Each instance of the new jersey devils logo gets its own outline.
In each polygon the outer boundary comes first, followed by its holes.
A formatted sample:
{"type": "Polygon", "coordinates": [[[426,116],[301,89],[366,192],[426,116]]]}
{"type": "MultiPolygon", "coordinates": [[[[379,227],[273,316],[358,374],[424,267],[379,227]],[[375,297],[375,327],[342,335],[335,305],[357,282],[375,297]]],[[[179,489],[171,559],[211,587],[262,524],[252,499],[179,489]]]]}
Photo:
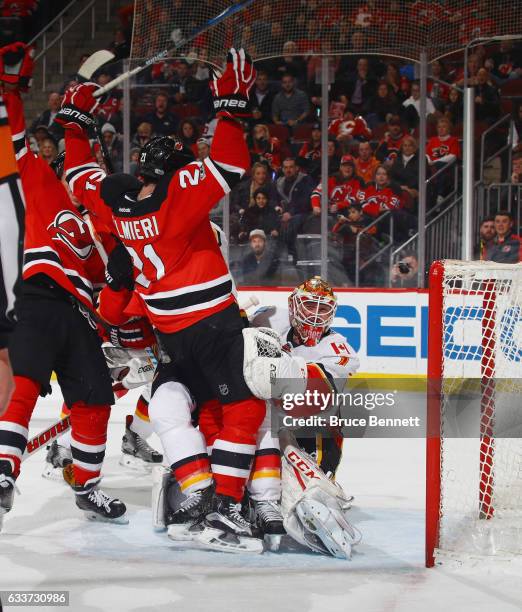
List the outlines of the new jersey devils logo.
{"type": "Polygon", "coordinates": [[[79,258],[85,260],[90,256],[93,250],[94,246],[87,226],[83,219],[70,210],[61,210],[56,216],[54,220],[47,228],[50,233],[53,240],[61,241],[67,245],[79,258]]]}

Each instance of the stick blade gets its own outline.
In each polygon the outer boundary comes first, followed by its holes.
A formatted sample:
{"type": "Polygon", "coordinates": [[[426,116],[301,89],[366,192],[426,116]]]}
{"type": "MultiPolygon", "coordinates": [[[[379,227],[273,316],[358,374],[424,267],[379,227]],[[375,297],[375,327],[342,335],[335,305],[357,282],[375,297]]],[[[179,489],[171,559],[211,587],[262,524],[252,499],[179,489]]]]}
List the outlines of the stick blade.
{"type": "Polygon", "coordinates": [[[82,79],[90,80],[93,74],[102,66],[115,58],[115,55],[111,52],[107,50],[100,50],[95,52],[82,64],[77,73],[82,79]]]}

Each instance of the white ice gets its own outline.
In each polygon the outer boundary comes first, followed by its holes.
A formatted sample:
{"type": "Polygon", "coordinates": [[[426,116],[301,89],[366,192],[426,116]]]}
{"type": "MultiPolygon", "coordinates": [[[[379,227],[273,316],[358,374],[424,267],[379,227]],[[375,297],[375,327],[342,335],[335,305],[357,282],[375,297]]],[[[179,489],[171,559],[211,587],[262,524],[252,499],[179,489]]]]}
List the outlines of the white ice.
{"type": "MultiPolygon", "coordinates": [[[[510,612],[522,609],[522,564],[515,562],[502,565],[479,562],[464,567],[447,565],[428,570],[424,568],[424,439],[397,440],[371,439],[346,441],[338,480],[355,499],[351,520],[363,532],[363,540],[349,562],[312,554],[291,546],[287,552],[258,555],[237,555],[177,548],[164,534],[154,533],[151,527],[150,496],[150,477],[127,471],[118,464],[125,414],[132,413],[138,393],[132,393],[118,402],[111,417],[102,488],[126,502],[131,523],[125,526],[86,522],[74,504],[73,495],[64,484],[41,478],[44,451],[25,461],[13,510],[6,517],[0,539],[0,590],[69,590],[71,611],[113,612],[162,611],[335,612],[339,611],[372,612],[411,611],[510,612]]],[[[38,403],[31,426],[32,435],[56,420],[61,402],[59,391],[55,386],[52,396],[38,403]]],[[[156,438],[151,443],[160,449],[156,438]]]]}

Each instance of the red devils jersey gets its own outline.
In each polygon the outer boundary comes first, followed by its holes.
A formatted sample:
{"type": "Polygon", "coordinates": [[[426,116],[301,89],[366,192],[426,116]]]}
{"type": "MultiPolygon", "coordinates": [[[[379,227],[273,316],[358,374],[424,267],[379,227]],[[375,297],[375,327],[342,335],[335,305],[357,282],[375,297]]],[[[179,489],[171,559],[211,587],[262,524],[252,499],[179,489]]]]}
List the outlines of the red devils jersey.
{"type": "Polygon", "coordinates": [[[194,162],[163,178],[150,196],[138,201],[137,197],[142,185],[133,177],[126,175],[115,175],[101,179],[100,170],[86,148],[87,136],[66,133],[66,179],[76,196],[94,213],[104,216],[103,207],[111,213],[114,228],[134,259],[136,288],[146,314],[155,327],[166,333],[178,331],[225,308],[236,300],[232,292],[232,280],[208,220],[209,211],[240,179],[249,165],[249,155],[240,124],[227,120],[220,120],[217,125],[209,157],[202,162],[194,162]]]}
{"type": "MultiPolygon", "coordinates": [[[[356,176],[349,180],[342,182],[335,176],[328,178],[328,193],[329,205],[336,205],[338,210],[344,209],[353,204],[361,204],[364,198],[364,190],[365,186],[363,181],[356,176]]],[[[312,193],[311,199],[312,207],[320,209],[321,203],[322,183],[319,183],[312,193]]]]}
{"type": "Polygon", "coordinates": [[[460,152],[459,143],[457,137],[449,136],[443,139],[437,136],[434,136],[428,140],[426,151],[430,162],[434,162],[438,161],[445,162],[451,161],[452,158],[446,158],[450,156],[460,157],[460,152]]]}
{"type": "Polygon", "coordinates": [[[44,274],[52,279],[65,290],[92,309],[93,304],[93,292],[101,288],[104,283],[104,265],[95,248],[88,227],[70,199],[64,187],[46,162],[31,152],[26,141],[22,99],[17,93],[6,93],[5,98],[14,144],[26,202],[23,278],[27,279],[37,274],[44,274]]]}
{"type": "Polygon", "coordinates": [[[394,186],[390,186],[383,188],[377,188],[374,182],[366,187],[364,195],[364,200],[362,208],[365,213],[373,217],[379,216],[380,214],[389,210],[395,210],[401,208],[404,204],[401,189],[394,186]]]}

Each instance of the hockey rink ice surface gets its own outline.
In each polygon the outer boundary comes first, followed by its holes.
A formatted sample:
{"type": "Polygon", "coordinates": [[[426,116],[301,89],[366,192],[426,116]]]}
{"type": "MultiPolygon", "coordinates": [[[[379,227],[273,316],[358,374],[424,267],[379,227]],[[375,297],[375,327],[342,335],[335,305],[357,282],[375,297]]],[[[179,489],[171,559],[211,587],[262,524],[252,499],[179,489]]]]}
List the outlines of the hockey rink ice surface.
{"type": "MultiPolygon", "coordinates": [[[[350,562],[324,557],[290,545],[286,552],[251,555],[180,549],[162,533],[154,533],[151,526],[150,476],[129,471],[118,464],[125,414],[132,413],[139,392],[132,392],[118,402],[112,412],[102,488],[127,503],[130,525],[112,525],[87,522],[75,505],[72,493],[65,484],[41,478],[45,451],[41,451],[24,463],[13,510],[6,517],[0,539],[0,590],[70,590],[70,607],[57,610],[122,612],[133,611],[169,611],[328,612],[353,610],[357,612],[406,611],[513,612],[522,609],[522,561],[492,564],[478,561],[460,567],[446,566],[428,570],[424,567],[424,452],[425,440],[346,440],[338,478],[347,492],[356,496],[350,519],[363,533],[363,542],[357,547],[350,562]]],[[[55,385],[52,396],[38,402],[31,426],[31,436],[56,421],[62,397],[55,385]]],[[[150,442],[159,450],[159,442],[154,436],[150,442]]],[[[28,606],[16,610],[34,610],[28,606]]],[[[14,609],[4,604],[4,611],[14,609]]]]}

